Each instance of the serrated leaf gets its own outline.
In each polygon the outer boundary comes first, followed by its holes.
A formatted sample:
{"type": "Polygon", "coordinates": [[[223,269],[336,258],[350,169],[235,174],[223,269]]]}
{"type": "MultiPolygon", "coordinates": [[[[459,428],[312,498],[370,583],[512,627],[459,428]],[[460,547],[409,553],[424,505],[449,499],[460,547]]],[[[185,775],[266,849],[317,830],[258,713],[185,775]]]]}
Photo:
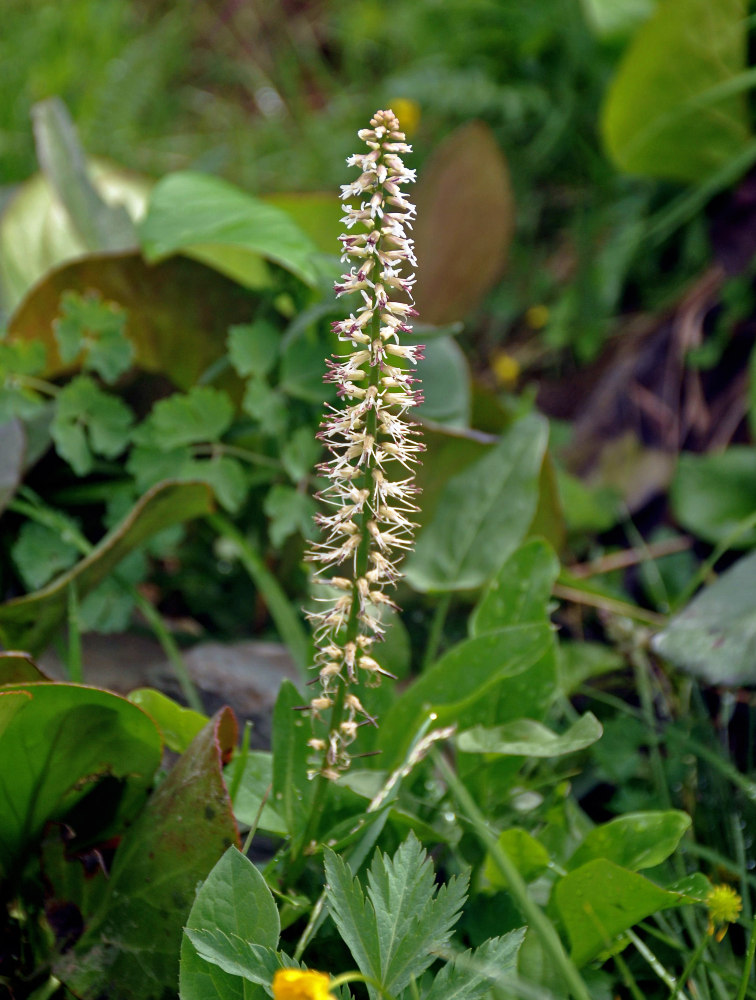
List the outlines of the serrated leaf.
{"type": "Polygon", "coordinates": [[[229,429],[233,416],[233,406],[229,397],[225,392],[210,386],[195,386],[185,393],[178,393],[157,402],[135,436],[137,444],[147,445],[167,451],[191,444],[217,441],[229,429]]]}
{"type": "MultiPolygon", "coordinates": [[[[185,935],[195,949],[200,959],[212,966],[216,966],[228,975],[241,978],[247,982],[262,987],[269,987],[274,974],[278,969],[298,966],[284,962],[272,948],[266,948],[255,944],[235,933],[226,933],[221,927],[208,928],[185,929],[185,935]]],[[[253,993],[245,990],[244,996],[266,996],[266,990],[253,993]]],[[[190,994],[182,992],[182,998],[190,994]]]]}
{"type": "Polygon", "coordinates": [[[100,297],[92,294],[83,296],[74,291],[67,291],[61,298],[61,314],[53,324],[62,360],[67,363],[72,362],[83,352],[83,369],[96,371],[107,383],[112,383],[131,366],[134,355],[134,347],[125,335],[126,314],[117,304],[103,301],[100,297]]]}
{"type": "Polygon", "coordinates": [[[386,990],[396,994],[409,984],[411,977],[418,978],[434,961],[436,953],[447,945],[453,928],[459,918],[467,895],[468,875],[454,877],[438,889],[431,861],[413,833],[408,837],[391,858],[377,851],[368,873],[368,897],[374,909],[380,952],[380,980],[386,990]]]}
{"type": "Polygon", "coordinates": [[[58,531],[38,522],[26,521],[21,525],[18,535],[11,548],[11,556],[27,588],[36,589],[42,586],[59,573],[68,569],[76,562],[80,554],[79,549],[72,541],[68,540],[58,531]]]}
{"type": "Polygon", "coordinates": [[[548,428],[544,419],[534,414],[518,420],[483,457],[451,479],[444,488],[433,519],[420,533],[415,549],[406,562],[406,576],[411,585],[421,592],[439,592],[476,587],[487,581],[522,540],[535,513],[538,497],[538,479],[548,436],[548,428]]]}
{"type": "Polygon", "coordinates": [[[445,964],[435,977],[428,992],[421,995],[423,1000],[478,1000],[488,994],[492,986],[516,975],[518,954],[526,933],[526,927],[515,929],[500,937],[492,938],[476,949],[466,951],[445,964]]]}
{"type": "Polygon", "coordinates": [[[72,467],[78,476],[82,476],[91,471],[96,454],[109,458],[117,457],[128,444],[134,417],[129,407],[118,398],[102,390],[89,375],[79,375],[62,389],[56,399],[55,413],[51,427],[51,433],[58,452],[72,467]]]}
{"type": "Polygon", "coordinates": [[[276,436],[282,433],[286,427],[287,411],[286,402],[281,393],[273,389],[261,378],[254,376],[249,379],[242,401],[242,409],[260,423],[260,428],[265,434],[276,436]]]}
{"type": "Polygon", "coordinates": [[[252,324],[235,325],[230,328],[228,338],[228,352],[231,363],[239,375],[246,376],[254,374],[262,378],[269,373],[277,362],[281,339],[281,332],[271,323],[265,320],[259,320],[252,324]]]}
{"type": "Polygon", "coordinates": [[[289,437],[281,452],[281,460],[287,474],[293,482],[297,483],[310,474],[322,451],[322,447],[316,438],[314,431],[307,427],[298,427],[289,437]]]}
{"type": "MultiPolygon", "coordinates": [[[[366,899],[359,881],[353,874],[344,859],[325,847],[324,856],[326,883],[328,890],[329,910],[340,933],[360,971],[366,976],[381,982],[380,968],[381,954],[374,910],[366,899]]],[[[372,1000],[377,1000],[380,995],[369,983],[367,988],[372,1000]]]]}
{"type": "Polygon", "coordinates": [[[270,520],[270,534],[273,545],[279,547],[290,537],[299,532],[305,537],[311,537],[313,533],[313,517],[317,509],[312,497],[288,485],[276,484],[268,492],[263,505],[265,514],[270,520]]]}
{"type": "Polygon", "coordinates": [[[155,487],[136,504],[127,517],[96,546],[91,553],[68,572],[41,590],[0,605],[0,637],[7,647],[26,649],[33,653],[41,651],[65,618],[68,605],[68,588],[73,582],[81,599],[110,574],[128,553],[141,545],[154,534],[168,526],[212,511],[212,496],[206,484],[165,482],[155,487]]]}

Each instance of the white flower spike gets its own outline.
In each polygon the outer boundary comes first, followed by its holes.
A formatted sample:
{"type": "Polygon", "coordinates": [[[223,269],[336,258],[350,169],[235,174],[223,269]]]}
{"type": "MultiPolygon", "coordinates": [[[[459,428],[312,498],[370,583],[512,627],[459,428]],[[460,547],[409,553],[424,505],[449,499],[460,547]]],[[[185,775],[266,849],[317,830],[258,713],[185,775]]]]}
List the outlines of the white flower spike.
{"type": "Polygon", "coordinates": [[[329,457],[317,470],[329,483],[318,496],[330,509],[316,518],[324,537],[312,546],[307,558],[317,565],[315,581],[330,588],[321,610],[309,613],[317,648],[315,662],[321,689],[309,704],[314,725],[326,709],[332,709],[326,733],[313,736],[309,746],[323,752],[321,765],[311,773],[334,779],[350,765],[349,749],[361,724],[377,724],[348,687],[360,677],[375,685],[389,673],[381,667],[373,644],[383,637],[380,606],[397,607],[384,590],[395,586],[401,575],[397,566],[412,544],[414,500],[418,491],[410,474],[423,448],[416,425],[406,419],[406,412],[423,400],[412,369],[423,356],[421,345],[400,344],[400,334],[411,333],[413,270],[416,262],[409,231],[416,211],[401,189],[416,178],[414,171],[406,168],[400,155],[412,152],[392,110],[377,111],[367,128],[357,133],[368,149],[347,159],[348,165],[360,167],[359,179],[341,188],[345,208],[342,262],[351,267],[335,286],[336,295],[359,294],[355,312],[332,326],[339,339],[351,345],[350,352],[329,362],[326,380],[338,385],[338,396],[346,401],[345,409],[329,408],[319,432],[329,457]]]}

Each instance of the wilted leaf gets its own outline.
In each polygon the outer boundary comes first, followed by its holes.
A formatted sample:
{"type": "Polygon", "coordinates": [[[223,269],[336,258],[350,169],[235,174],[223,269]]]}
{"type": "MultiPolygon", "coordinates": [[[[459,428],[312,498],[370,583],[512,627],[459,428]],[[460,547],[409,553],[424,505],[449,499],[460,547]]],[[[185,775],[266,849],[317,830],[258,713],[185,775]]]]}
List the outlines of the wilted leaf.
{"type": "Polygon", "coordinates": [[[506,161],[489,127],[481,122],[472,122],[456,130],[434,152],[425,165],[414,195],[418,210],[414,233],[418,265],[414,294],[420,319],[427,323],[441,324],[466,318],[500,275],[504,267],[514,225],[513,203],[506,161]]]}

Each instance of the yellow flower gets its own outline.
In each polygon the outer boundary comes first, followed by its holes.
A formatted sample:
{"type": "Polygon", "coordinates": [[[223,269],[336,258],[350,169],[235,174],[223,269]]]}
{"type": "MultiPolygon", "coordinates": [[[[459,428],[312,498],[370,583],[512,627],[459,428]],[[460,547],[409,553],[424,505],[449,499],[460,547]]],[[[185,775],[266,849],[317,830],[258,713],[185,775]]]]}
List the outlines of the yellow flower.
{"type": "Polygon", "coordinates": [[[728,885],[721,884],[713,887],[708,894],[705,901],[709,911],[709,919],[708,934],[713,935],[718,924],[724,925],[716,934],[717,940],[721,941],[726,932],[728,924],[736,922],[742,909],[742,900],[738,893],[728,885]]]}
{"type": "Polygon", "coordinates": [[[326,974],[311,970],[302,970],[290,968],[276,970],[273,978],[272,985],[274,1000],[335,1000],[329,990],[330,977],[326,974]]]}
{"type": "Polygon", "coordinates": [[[498,351],[493,356],[491,360],[491,367],[495,378],[499,385],[509,388],[511,388],[516,384],[521,372],[520,364],[515,357],[503,351],[498,351]]]}
{"type": "Polygon", "coordinates": [[[527,309],[525,315],[525,322],[532,330],[539,330],[546,326],[549,319],[550,311],[546,305],[538,304],[527,309]]]}
{"type": "Polygon", "coordinates": [[[421,109],[419,104],[414,100],[407,98],[399,97],[392,100],[390,103],[391,108],[401,124],[401,128],[408,137],[415,133],[419,124],[421,117],[421,109]]]}

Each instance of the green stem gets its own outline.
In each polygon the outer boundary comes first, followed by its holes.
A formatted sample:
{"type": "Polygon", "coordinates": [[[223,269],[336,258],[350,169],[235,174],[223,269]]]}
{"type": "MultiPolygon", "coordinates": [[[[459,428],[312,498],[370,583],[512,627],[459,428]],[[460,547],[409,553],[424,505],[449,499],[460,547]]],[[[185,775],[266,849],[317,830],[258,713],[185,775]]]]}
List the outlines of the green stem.
{"type": "Polygon", "coordinates": [[[75,581],[71,581],[68,587],[68,605],[67,609],[68,631],[68,647],[66,661],[67,672],[71,681],[80,684],[84,683],[80,626],[79,621],[79,604],[75,581]]]}
{"type": "Polygon", "coordinates": [[[310,660],[310,640],[307,632],[280,585],[274,576],[265,565],[261,557],[248,542],[228,518],[221,514],[215,513],[206,517],[208,524],[220,535],[233,541],[239,553],[242,564],[265,600],[267,607],[281,637],[286,644],[303,679],[308,680],[307,670],[310,660]]]}
{"type": "Polygon", "coordinates": [[[497,838],[488,828],[485,818],[468,792],[438,749],[434,747],[431,751],[436,765],[441,772],[452,794],[467,815],[477,836],[487,849],[494,863],[506,881],[510,892],[531,927],[541,940],[544,950],[562,977],[565,985],[576,1000],[590,1000],[590,994],[576,967],[566,953],[554,926],[531,897],[526,884],[515,865],[501,846],[497,838]]]}
{"type": "Polygon", "coordinates": [[[341,974],[330,981],[329,986],[329,990],[333,990],[337,989],[341,986],[354,982],[360,982],[374,987],[387,1000],[397,1000],[380,982],[373,978],[357,972],[350,972],[341,974]]]}
{"type": "Polygon", "coordinates": [[[438,603],[432,621],[422,666],[423,671],[429,668],[436,659],[443,634],[444,627],[452,599],[451,591],[444,594],[438,603]]]}
{"type": "Polygon", "coordinates": [[[665,979],[665,984],[670,987],[669,1000],[677,1000],[684,995],[682,991],[685,984],[703,955],[706,947],[706,936],[702,934],[699,939],[698,943],[678,979],[669,982],[665,979]]]}
{"type": "Polygon", "coordinates": [[[756,951],[756,918],[754,918],[751,927],[751,932],[743,969],[743,972],[737,995],[736,1000],[744,1000],[748,989],[748,982],[750,977],[756,951]]]}
{"type": "Polygon", "coordinates": [[[176,642],[173,636],[167,628],[159,612],[139,591],[134,585],[121,583],[128,589],[136,605],[146,619],[172,665],[175,675],[188,706],[199,713],[204,714],[205,710],[201,699],[176,642]]]}

